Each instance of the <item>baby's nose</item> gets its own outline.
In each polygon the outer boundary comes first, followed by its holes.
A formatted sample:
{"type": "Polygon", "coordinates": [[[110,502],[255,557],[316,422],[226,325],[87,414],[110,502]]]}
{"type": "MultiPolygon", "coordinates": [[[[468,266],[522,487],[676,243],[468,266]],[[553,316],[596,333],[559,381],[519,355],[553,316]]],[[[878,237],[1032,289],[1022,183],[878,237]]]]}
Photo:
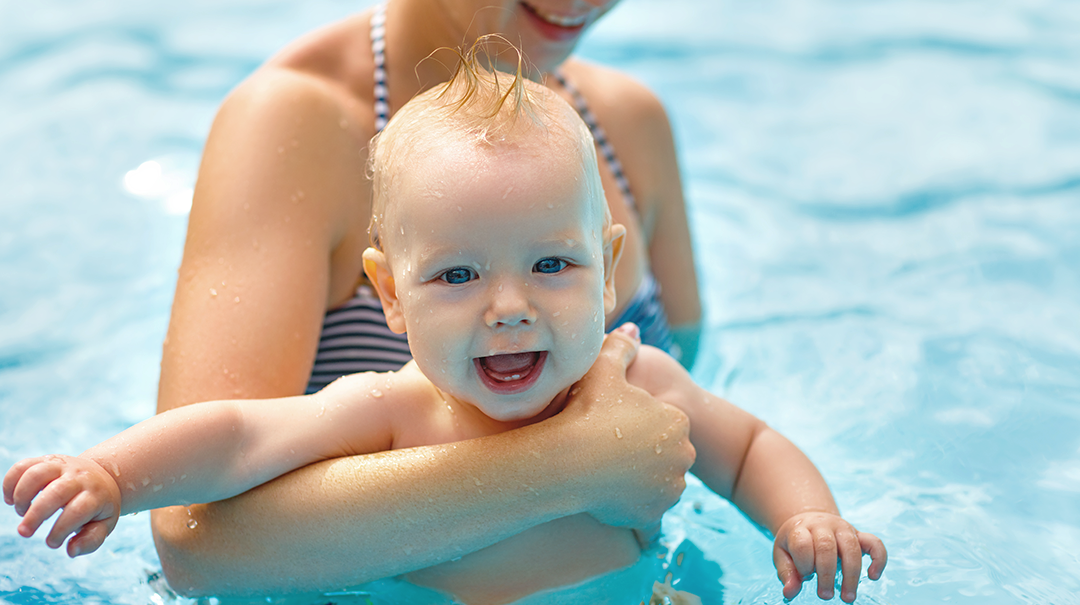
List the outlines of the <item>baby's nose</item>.
{"type": "Polygon", "coordinates": [[[506,327],[521,325],[531,325],[537,320],[536,313],[526,293],[527,285],[501,282],[492,286],[491,302],[485,316],[485,321],[489,327],[506,327]]]}

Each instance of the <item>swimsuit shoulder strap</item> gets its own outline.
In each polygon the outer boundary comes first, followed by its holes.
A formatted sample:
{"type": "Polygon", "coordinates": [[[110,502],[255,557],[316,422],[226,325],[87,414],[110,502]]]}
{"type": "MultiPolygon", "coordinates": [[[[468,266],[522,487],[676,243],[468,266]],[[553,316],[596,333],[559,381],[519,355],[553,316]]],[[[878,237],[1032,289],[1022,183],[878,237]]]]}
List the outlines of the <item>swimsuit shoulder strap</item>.
{"type": "Polygon", "coordinates": [[[616,181],[627,205],[632,209],[636,209],[636,201],[622,167],[613,147],[608,140],[605,131],[599,123],[580,92],[564,75],[560,70],[556,70],[553,75],[559,83],[570,95],[573,100],[575,108],[592,133],[593,137],[616,181]]]}
{"type": "Polygon", "coordinates": [[[374,109],[376,117],[376,132],[381,132],[386,125],[389,119],[388,89],[386,83],[385,54],[385,31],[386,9],[385,3],[381,3],[376,6],[370,22],[370,36],[374,61],[374,109]]]}

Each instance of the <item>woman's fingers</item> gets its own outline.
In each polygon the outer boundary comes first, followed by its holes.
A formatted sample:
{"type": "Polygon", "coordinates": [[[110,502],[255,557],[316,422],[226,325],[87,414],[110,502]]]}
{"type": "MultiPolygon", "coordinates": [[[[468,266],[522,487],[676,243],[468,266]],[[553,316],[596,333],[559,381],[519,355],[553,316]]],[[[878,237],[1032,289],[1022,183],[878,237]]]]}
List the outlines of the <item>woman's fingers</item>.
{"type": "MultiPolygon", "coordinates": [[[[626,323],[612,331],[605,339],[603,343],[600,356],[609,360],[617,367],[621,367],[622,375],[625,376],[626,369],[632,363],[640,348],[640,331],[634,323],[626,323]]],[[[601,366],[596,372],[611,372],[612,368],[601,366]]],[[[594,369],[598,366],[594,364],[594,369]]]]}

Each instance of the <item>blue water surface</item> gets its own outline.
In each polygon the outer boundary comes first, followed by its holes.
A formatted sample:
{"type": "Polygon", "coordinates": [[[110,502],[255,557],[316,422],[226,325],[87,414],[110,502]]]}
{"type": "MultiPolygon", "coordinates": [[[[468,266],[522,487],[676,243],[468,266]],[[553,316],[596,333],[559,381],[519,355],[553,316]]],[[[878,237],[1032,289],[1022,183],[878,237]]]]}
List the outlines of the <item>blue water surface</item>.
{"type": "MultiPolygon", "coordinates": [[[[1080,604],[1080,60],[1080,4],[1066,0],[756,0],[625,0],[583,42],[582,56],[628,71],[663,98],[677,136],[707,315],[704,348],[694,372],[699,383],[757,414],[801,446],[821,468],[849,520],[886,540],[891,562],[881,582],[861,581],[859,603],[1080,604]]],[[[191,0],[179,4],[125,0],[0,0],[0,467],[45,452],[76,453],[153,413],[159,362],[198,158],[214,111],[226,92],[276,49],[306,30],[367,6],[343,0],[191,0]]],[[[151,577],[159,569],[145,514],[124,518],[101,552],[73,561],[15,533],[17,516],[5,506],[0,511],[0,603],[181,603],[151,577]]],[[[769,542],[734,509],[694,483],[664,521],[675,584],[713,603],[781,604],[769,542]]],[[[372,602],[395,602],[394,588],[373,588],[372,602]]],[[[809,589],[796,602],[816,602],[809,589]]]]}

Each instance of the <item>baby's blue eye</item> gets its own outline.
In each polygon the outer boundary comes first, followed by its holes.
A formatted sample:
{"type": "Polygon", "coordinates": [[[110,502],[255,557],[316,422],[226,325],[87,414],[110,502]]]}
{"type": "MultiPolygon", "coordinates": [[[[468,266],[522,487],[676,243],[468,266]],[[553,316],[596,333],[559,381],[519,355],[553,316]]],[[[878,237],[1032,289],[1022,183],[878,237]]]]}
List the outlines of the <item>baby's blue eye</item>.
{"type": "Polygon", "coordinates": [[[440,277],[440,278],[450,284],[460,284],[465,283],[473,279],[475,274],[472,269],[462,267],[458,267],[447,270],[440,277]]]}
{"type": "Polygon", "coordinates": [[[553,258],[543,258],[534,265],[533,271],[538,273],[551,274],[560,272],[567,266],[567,262],[561,259],[553,258]]]}

